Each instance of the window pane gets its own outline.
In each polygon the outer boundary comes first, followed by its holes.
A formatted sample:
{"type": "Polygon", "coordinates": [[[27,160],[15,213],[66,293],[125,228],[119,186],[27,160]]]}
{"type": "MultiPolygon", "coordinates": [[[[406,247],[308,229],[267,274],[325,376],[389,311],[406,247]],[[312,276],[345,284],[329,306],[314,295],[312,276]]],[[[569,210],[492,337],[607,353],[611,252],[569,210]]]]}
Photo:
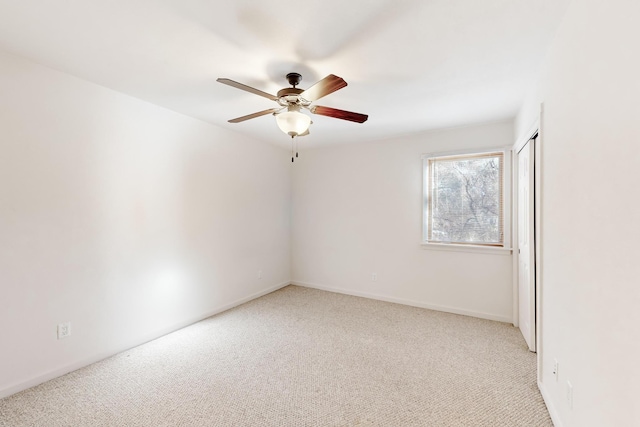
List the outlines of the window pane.
{"type": "Polygon", "coordinates": [[[455,242],[462,243],[495,244],[502,242],[502,187],[502,154],[494,154],[490,156],[472,156],[449,159],[433,159],[429,162],[430,174],[429,240],[437,242],[455,242]]]}

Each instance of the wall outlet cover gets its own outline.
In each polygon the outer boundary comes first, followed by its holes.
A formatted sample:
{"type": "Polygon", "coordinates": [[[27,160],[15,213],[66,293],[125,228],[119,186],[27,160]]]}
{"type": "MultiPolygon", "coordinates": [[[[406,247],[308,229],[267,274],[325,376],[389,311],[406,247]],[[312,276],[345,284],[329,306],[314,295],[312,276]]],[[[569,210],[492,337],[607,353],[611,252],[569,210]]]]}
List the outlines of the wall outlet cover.
{"type": "Polygon", "coordinates": [[[71,335],[71,324],[70,322],[67,322],[63,323],[59,323],[57,327],[57,331],[58,339],[62,339],[67,337],[71,335]]]}

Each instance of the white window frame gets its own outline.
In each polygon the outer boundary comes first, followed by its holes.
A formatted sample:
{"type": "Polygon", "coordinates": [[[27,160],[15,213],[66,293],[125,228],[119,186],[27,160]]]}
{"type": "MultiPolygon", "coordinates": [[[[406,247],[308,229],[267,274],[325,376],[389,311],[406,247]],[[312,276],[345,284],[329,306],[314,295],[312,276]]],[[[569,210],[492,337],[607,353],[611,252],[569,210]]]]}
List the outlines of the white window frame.
{"type": "Polygon", "coordinates": [[[426,153],[422,155],[422,169],[423,181],[421,210],[422,208],[421,245],[423,249],[483,253],[489,253],[507,255],[511,254],[511,219],[512,211],[511,207],[512,191],[511,183],[512,171],[512,150],[508,147],[500,147],[496,148],[491,148],[471,149],[458,151],[426,153]],[[428,213],[427,207],[429,202],[428,198],[429,180],[428,165],[430,159],[461,156],[468,156],[489,154],[499,152],[503,154],[502,188],[503,192],[503,246],[479,245],[462,243],[430,242],[426,240],[428,213]]]}

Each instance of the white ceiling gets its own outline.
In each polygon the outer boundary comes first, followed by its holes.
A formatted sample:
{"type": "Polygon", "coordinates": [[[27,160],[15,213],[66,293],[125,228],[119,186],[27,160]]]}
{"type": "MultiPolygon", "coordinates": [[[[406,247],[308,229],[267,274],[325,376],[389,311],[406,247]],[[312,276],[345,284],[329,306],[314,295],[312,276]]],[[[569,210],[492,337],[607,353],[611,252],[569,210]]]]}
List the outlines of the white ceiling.
{"type": "Polygon", "coordinates": [[[317,102],[322,105],[369,114],[368,122],[360,124],[314,115],[310,134],[299,141],[313,145],[382,139],[408,133],[513,118],[528,87],[535,83],[537,71],[570,0],[306,0],[302,1],[140,0],[0,0],[0,49],[14,52],[46,65],[166,108],[276,144],[289,145],[289,138],[277,128],[274,118],[268,115],[238,124],[229,124],[226,120],[277,106],[273,101],[217,83],[217,77],[226,77],[274,94],[288,85],[283,75],[294,70],[303,74],[302,89],[331,73],[343,77],[350,85],[317,102]]]}

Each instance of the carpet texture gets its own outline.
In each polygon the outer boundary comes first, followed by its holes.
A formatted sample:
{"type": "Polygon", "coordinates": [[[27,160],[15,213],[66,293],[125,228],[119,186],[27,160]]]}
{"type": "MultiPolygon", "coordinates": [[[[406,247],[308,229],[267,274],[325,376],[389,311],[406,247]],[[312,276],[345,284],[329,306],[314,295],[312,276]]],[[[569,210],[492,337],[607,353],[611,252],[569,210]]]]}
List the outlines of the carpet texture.
{"type": "Polygon", "coordinates": [[[536,384],[535,355],[529,352],[518,330],[506,324],[294,286],[290,286],[151,342],[4,399],[0,401],[0,427],[113,426],[469,426],[478,427],[553,426],[536,384]]]}

